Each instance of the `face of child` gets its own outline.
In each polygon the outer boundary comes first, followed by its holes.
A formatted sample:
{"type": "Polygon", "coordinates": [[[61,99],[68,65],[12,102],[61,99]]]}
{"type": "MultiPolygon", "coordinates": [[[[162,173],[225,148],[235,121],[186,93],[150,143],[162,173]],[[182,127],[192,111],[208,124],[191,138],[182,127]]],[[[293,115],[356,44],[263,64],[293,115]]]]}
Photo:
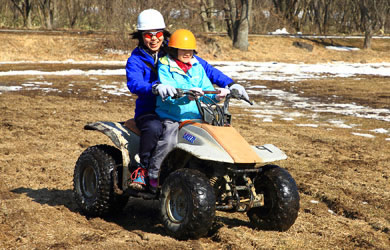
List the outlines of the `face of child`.
{"type": "Polygon", "coordinates": [[[146,31],[142,32],[143,42],[144,44],[150,51],[155,52],[159,51],[164,39],[163,32],[162,30],[149,30],[151,31],[146,31]]]}
{"type": "Polygon", "coordinates": [[[178,49],[178,60],[184,63],[189,63],[192,57],[193,57],[193,52],[194,54],[193,50],[190,50],[178,49]]]}

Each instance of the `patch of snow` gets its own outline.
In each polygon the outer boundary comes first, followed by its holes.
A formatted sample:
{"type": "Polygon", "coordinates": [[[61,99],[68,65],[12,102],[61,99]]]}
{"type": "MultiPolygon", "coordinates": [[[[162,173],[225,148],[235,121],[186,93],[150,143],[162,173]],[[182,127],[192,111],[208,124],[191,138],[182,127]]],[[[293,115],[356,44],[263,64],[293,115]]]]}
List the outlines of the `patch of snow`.
{"type": "Polygon", "coordinates": [[[22,89],[24,87],[20,86],[0,86],[0,92],[16,91],[18,91],[22,89]]]}
{"type": "Polygon", "coordinates": [[[353,47],[337,46],[326,46],[325,48],[327,49],[341,51],[356,51],[361,49],[354,47],[353,47]]]}
{"type": "Polygon", "coordinates": [[[361,133],[352,132],[353,135],[365,137],[370,138],[375,138],[375,136],[374,135],[361,133]]]}
{"type": "Polygon", "coordinates": [[[319,126],[315,124],[296,124],[296,126],[301,127],[311,127],[316,128],[319,126]]]}
{"type": "MultiPolygon", "coordinates": [[[[256,91],[256,95],[264,96],[269,97],[275,97],[279,100],[275,101],[271,101],[268,105],[275,107],[276,106],[290,106],[294,108],[303,109],[309,110],[315,113],[333,113],[364,118],[375,119],[387,121],[390,121],[390,109],[376,109],[368,107],[353,104],[323,103],[317,102],[305,97],[300,97],[296,94],[288,92],[281,90],[275,90],[264,89],[256,91]]],[[[348,128],[350,127],[348,125],[344,125],[338,124],[343,127],[348,128]]],[[[266,108],[262,106],[261,107],[264,111],[266,108]]],[[[252,106],[253,109],[257,106],[252,106]]]]}
{"type": "Polygon", "coordinates": [[[268,87],[261,85],[254,85],[256,86],[251,86],[247,87],[247,89],[251,89],[256,88],[265,89],[268,87]]]}
{"type": "Polygon", "coordinates": [[[281,28],[283,29],[278,29],[273,32],[269,32],[269,34],[274,34],[272,35],[279,34],[289,34],[286,29],[287,28],[281,28]]]}
{"type": "Polygon", "coordinates": [[[381,128],[376,129],[370,130],[371,132],[380,133],[386,134],[390,132],[389,131],[385,129],[381,128]]]}
{"type": "Polygon", "coordinates": [[[344,121],[338,120],[330,120],[329,123],[333,124],[337,127],[342,128],[352,128],[356,125],[350,125],[344,124],[344,121]]]}

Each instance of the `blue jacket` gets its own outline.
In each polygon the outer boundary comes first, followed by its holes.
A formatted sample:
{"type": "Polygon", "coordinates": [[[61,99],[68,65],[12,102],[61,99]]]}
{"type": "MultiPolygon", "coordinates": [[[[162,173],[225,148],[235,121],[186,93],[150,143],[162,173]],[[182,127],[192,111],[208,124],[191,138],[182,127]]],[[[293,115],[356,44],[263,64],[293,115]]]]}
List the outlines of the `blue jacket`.
{"type": "MultiPolygon", "coordinates": [[[[189,89],[196,87],[200,88],[203,90],[214,90],[213,86],[206,74],[205,70],[196,58],[192,58],[191,61],[192,66],[186,73],[179,67],[175,61],[168,56],[159,59],[158,68],[159,81],[163,84],[170,85],[176,88],[189,89]]],[[[161,97],[157,95],[157,102],[156,113],[163,119],[170,119],[176,121],[183,121],[193,119],[200,119],[201,117],[195,101],[190,101],[187,96],[182,97],[178,99],[173,99],[169,97],[163,101],[161,97]]],[[[219,102],[215,99],[215,95],[207,95],[215,101],[219,102]]]]}
{"type": "MultiPolygon", "coordinates": [[[[137,46],[133,51],[130,57],[128,58],[126,66],[127,86],[131,93],[136,94],[138,97],[136,101],[135,117],[147,113],[154,113],[156,106],[156,96],[152,94],[152,86],[158,82],[157,74],[144,62],[148,62],[150,66],[156,67],[156,63],[153,57],[142,48],[137,46]]],[[[233,82],[233,80],[211,65],[199,57],[195,56],[195,57],[203,67],[207,75],[211,82],[222,88],[233,82]]],[[[163,53],[159,53],[159,57],[163,57],[163,53]]]]}

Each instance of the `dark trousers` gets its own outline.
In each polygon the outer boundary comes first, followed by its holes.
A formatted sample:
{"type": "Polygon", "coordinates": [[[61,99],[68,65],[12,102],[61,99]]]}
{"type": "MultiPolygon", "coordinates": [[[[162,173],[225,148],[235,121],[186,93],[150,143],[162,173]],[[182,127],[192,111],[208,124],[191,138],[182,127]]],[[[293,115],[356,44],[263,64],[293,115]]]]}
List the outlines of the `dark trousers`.
{"type": "Polygon", "coordinates": [[[141,132],[140,143],[139,151],[140,163],[147,168],[149,167],[150,160],[155,149],[158,141],[161,136],[163,132],[163,125],[157,114],[153,113],[148,113],[137,117],[135,120],[138,128],[141,132]]]}

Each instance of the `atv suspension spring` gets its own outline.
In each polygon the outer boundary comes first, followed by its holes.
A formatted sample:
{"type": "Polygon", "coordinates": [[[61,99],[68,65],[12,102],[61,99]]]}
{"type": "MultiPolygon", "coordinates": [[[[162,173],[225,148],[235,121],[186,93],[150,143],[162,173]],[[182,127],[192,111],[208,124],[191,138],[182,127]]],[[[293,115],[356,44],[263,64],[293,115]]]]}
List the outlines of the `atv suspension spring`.
{"type": "Polygon", "coordinates": [[[213,188],[218,180],[218,177],[214,176],[215,177],[210,178],[210,183],[212,187],[213,185],[213,188]]]}

